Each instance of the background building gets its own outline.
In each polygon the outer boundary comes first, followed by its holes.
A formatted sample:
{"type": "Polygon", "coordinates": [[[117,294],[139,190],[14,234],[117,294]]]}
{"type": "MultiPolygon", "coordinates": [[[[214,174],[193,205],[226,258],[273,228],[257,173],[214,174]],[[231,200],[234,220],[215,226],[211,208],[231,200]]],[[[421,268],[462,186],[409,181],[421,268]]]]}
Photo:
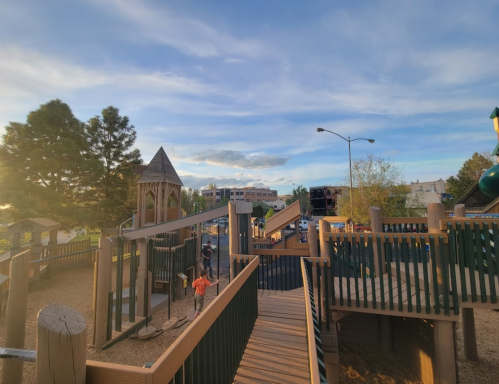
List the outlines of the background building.
{"type": "Polygon", "coordinates": [[[418,192],[434,192],[440,194],[445,193],[445,182],[441,179],[434,181],[419,182],[419,180],[416,181],[416,183],[411,182],[411,193],[418,192]]]}
{"type": "Polygon", "coordinates": [[[342,195],[343,191],[348,189],[347,187],[337,186],[318,186],[314,187],[309,187],[309,195],[312,216],[327,216],[332,214],[337,215],[338,209],[338,198],[342,195]]]}
{"type": "Polygon", "coordinates": [[[272,190],[268,188],[246,187],[241,188],[221,188],[205,190],[201,190],[202,196],[206,199],[207,207],[212,207],[217,204],[230,200],[240,200],[248,202],[259,201],[271,202],[277,200],[277,190],[272,190]]]}

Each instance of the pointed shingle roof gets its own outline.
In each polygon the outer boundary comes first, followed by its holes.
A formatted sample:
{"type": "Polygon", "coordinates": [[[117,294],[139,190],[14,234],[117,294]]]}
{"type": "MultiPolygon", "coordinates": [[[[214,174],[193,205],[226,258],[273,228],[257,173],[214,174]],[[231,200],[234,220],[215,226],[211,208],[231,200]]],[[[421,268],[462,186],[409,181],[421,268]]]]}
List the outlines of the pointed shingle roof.
{"type": "Polygon", "coordinates": [[[166,182],[171,183],[177,185],[184,186],[180,179],[162,147],[161,147],[146,168],[139,178],[137,183],[149,183],[166,182]]]}

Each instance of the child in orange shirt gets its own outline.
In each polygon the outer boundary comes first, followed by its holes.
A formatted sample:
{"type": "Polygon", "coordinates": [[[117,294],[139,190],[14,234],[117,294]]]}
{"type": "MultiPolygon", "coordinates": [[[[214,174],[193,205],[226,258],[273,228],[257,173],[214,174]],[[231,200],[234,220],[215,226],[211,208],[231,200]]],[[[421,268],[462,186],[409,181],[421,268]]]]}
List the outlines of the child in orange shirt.
{"type": "Polygon", "coordinates": [[[194,318],[197,318],[201,312],[204,304],[204,299],[206,287],[215,286],[219,284],[219,280],[213,283],[209,282],[206,277],[208,274],[208,270],[201,270],[200,274],[200,278],[196,279],[192,284],[192,287],[196,289],[195,291],[196,309],[194,318]]]}

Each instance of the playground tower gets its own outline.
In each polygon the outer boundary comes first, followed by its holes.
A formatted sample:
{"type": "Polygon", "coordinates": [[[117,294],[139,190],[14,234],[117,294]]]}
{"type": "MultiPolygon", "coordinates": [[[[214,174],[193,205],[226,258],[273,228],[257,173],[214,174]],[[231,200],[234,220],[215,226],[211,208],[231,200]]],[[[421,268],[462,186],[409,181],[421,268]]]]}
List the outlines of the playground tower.
{"type": "Polygon", "coordinates": [[[138,179],[137,214],[137,220],[134,221],[134,228],[137,229],[146,226],[153,225],[176,219],[181,217],[181,188],[183,184],[170,161],[163,148],[161,147],[138,179]]]}

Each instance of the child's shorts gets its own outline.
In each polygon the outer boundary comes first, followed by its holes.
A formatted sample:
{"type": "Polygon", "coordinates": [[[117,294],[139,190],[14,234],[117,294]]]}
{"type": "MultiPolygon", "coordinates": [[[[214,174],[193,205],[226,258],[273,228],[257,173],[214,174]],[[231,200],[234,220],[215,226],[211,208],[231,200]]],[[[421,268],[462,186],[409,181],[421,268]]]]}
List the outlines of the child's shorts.
{"type": "Polygon", "coordinates": [[[200,313],[204,305],[204,296],[198,295],[200,294],[195,293],[196,306],[196,310],[200,313]]]}

